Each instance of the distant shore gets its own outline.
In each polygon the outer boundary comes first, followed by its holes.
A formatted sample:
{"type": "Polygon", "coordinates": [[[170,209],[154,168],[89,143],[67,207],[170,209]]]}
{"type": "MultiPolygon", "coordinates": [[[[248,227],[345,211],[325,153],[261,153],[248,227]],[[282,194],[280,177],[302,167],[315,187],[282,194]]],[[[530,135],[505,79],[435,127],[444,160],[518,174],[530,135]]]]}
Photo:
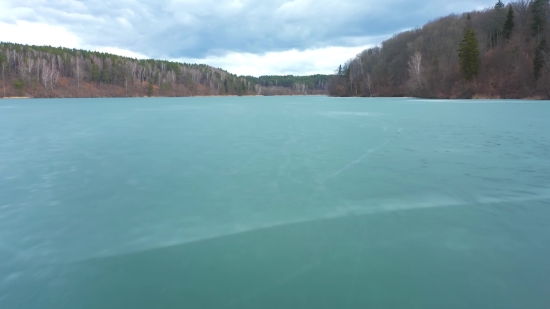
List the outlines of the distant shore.
{"type": "Polygon", "coordinates": [[[362,98],[397,98],[412,99],[435,100],[474,100],[472,101],[481,100],[549,100],[541,96],[536,96],[520,98],[509,98],[493,97],[480,95],[476,95],[471,98],[448,98],[426,97],[387,97],[383,96],[361,97],[346,97],[332,96],[324,94],[282,94],[280,95],[245,95],[241,96],[235,95],[207,95],[185,96],[155,96],[151,97],[145,96],[121,97],[49,97],[51,98],[24,96],[0,97],[0,100],[5,99],[5,100],[38,99],[112,99],[137,98],[141,99],[146,98],[188,98],[231,97],[305,97],[324,96],[336,98],[355,98],[353,99],[362,98]]]}
{"type": "Polygon", "coordinates": [[[154,96],[150,97],[146,96],[142,96],[122,97],[118,96],[110,97],[77,97],[42,97],[20,96],[4,97],[0,97],[0,99],[92,99],[123,98],[197,98],[220,97],[271,97],[294,96],[298,97],[311,96],[328,96],[325,94],[281,94],[279,95],[244,95],[240,96],[236,95],[207,95],[185,96],[154,96]]]}

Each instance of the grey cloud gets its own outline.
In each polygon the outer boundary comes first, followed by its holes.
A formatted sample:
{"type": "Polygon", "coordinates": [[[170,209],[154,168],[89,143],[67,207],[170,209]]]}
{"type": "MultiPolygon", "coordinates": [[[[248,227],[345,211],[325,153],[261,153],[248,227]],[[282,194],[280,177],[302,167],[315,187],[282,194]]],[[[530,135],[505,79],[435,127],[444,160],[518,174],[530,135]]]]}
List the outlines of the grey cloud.
{"type": "Polygon", "coordinates": [[[495,0],[449,0],[443,3],[439,0],[416,1],[406,0],[350,0],[346,1],[312,0],[268,0],[262,1],[240,0],[165,0],[161,1],[145,0],[122,0],[118,1],[78,0],[21,0],[15,1],[9,0],[8,5],[13,11],[15,16],[11,18],[3,17],[4,21],[11,22],[15,19],[42,22],[62,25],[81,38],[86,45],[117,47],[148,55],[152,57],[189,58],[200,58],[232,52],[262,53],[292,49],[322,48],[328,46],[355,46],[375,43],[376,38],[421,25],[434,18],[457,11],[458,6],[463,11],[492,5],[495,0]]]}

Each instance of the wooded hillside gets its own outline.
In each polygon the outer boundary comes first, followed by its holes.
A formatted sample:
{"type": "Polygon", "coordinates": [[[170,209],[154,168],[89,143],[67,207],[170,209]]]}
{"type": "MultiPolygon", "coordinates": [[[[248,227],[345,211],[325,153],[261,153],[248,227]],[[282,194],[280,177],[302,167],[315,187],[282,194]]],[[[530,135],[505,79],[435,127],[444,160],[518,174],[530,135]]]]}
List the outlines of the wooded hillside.
{"type": "Polygon", "coordinates": [[[550,54],[548,43],[550,39],[550,8],[548,0],[519,0],[506,5],[499,0],[492,8],[458,15],[450,15],[431,22],[420,28],[398,34],[376,47],[364,51],[337,69],[336,73],[329,82],[329,94],[335,96],[410,96],[436,98],[550,98],[550,54]]]}
{"type": "Polygon", "coordinates": [[[191,64],[157,60],[138,60],[111,54],[74,49],[4,43],[0,43],[0,68],[1,72],[0,97],[26,96],[35,97],[116,97],[163,96],[226,95],[279,95],[325,94],[329,76],[298,77],[292,79],[288,76],[274,77],[266,77],[266,81],[279,78],[284,84],[272,84],[263,82],[263,77],[237,76],[224,70],[201,64],[191,64]]]}

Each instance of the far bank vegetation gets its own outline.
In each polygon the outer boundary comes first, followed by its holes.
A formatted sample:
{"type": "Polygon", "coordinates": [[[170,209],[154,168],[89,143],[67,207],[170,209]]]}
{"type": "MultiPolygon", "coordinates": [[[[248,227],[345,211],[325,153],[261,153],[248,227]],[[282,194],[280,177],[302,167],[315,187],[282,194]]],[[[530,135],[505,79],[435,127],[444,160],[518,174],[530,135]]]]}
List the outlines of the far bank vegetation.
{"type": "Polygon", "coordinates": [[[550,9],[548,0],[519,0],[508,4],[498,1],[492,8],[458,15],[451,15],[432,21],[421,28],[400,33],[385,41],[379,46],[364,51],[338,68],[329,85],[329,94],[333,96],[408,96],[434,98],[550,98],[550,52],[548,43],[550,39],[550,9]]]}
{"type": "Polygon", "coordinates": [[[149,59],[140,60],[104,53],[83,50],[45,46],[33,46],[9,43],[0,43],[0,97],[123,97],[168,96],[251,95],[297,95],[326,94],[329,75],[301,76],[264,76],[260,77],[238,76],[221,69],[202,64],[191,64],[149,59]]]}

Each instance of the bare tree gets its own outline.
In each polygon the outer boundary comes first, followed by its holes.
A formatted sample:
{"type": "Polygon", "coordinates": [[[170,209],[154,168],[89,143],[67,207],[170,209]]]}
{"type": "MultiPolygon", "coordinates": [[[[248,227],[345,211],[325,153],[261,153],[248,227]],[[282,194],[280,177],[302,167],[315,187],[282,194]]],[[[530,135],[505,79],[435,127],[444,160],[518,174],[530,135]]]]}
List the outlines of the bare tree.
{"type": "Polygon", "coordinates": [[[22,62],[18,67],[19,75],[22,80],[26,80],[27,67],[26,66],[24,62],[22,62]]]}
{"type": "Polygon", "coordinates": [[[125,96],[127,96],[128,81],[128,77],[126,75],[124,79],[125,92],[125,96]]]}
{"type": "MultiPolygon", "coordinates": [[[[520,32],[523,36],[529,17],[529,8],[531,1],[529,0],[516,0],[515,2],[511,3],[511,4],[513,8],[517,14],[516,19],[519,21],[518,26],[520,32]]],[[[525,45],[524,44],[522,39],[521,46],[525,45]]]]}
{"type": "Polygon", "coordinates": [[[45,59],[41,58],[39,58],[38,60],[37,58],[36,68],[36,72],[37,76],[36,77],[39,84],[40,81],[40,75],[41,69],[45,66],[44,61],[45,63],[45,59]]]}
{"type": "Polygon", "coordinates": [[[256,94],[259,95],[261,95],[262,91],[262,89],[261,85],[255,85],[256,94]]]}
{"type": "Polygon", "coordinates": [[[27,61],[28,76],[29,82],[31,81],[31,77],[32,71],[36,64],[36,60],[33,58],[28,58],[27,61]]]}
{"type": "Polygon", "coordinates": [[[57,68],[60,72],[64,71],[64,66],[63,57],[61,55],[57,55],[57,68]]]}
{"type": "Polygon", "coordinates": [[[371,75],[367,72],[365,75],[365,70],[364,70],[362,57],[365,55],[366,57],[366,53],[362,53],[357,56],[357,61],[360,67],[361,76],[362,76],[364,82],[369,91],[369,96],[372,96],[372,90],[371,85],[372,87],[372,82],[371,75]]]}
{"type": "Polygon", "coordinates": [[[51,75],[51,68],[43,58],[42,61],[42,81],[45,88],[48,89],[48,85],[50,81],[51,75]]]}
{"type": "Polygon", "coordinates": [[[16,68],[21,65],[23,57],[23,53],[18,54],[16,50],[12,50],[14,61],[14,69],[18,69],[16,68]]]}
{"type": "Polygon", "coordinates": [[[420,89],[422,86],[422,54],[419,52],[415,52],[411,57],[408,63],[408,68],[411,84],[411,86],[415,89],[420,89]]]}
{"type": "Polygon", "coordinates": [[[77,81],[77,88],[80,88],[80,83],[83,78],[82,65],[81,67],[80,59],[80,55],[77,54],[74,59],[74,71],[75,77],[77,81]]]}
{"type": "Polygon", "coordinates": [[[2,62],[1,67],[2,65],[2,73],[3,89],[4,97],[6,96],[5,79],[5,72],[6,62],[2,62]]]}
{"type": "Polygon", "coordinates": [[[58,81],[60,74],[59,70],[52,67],[52,68],[50,72],[50,87],[52,91],[53,91],[58,81]]]}
{"type": "Polygon", "coordinates": [[[371,76],[367,71],[365,80],[368,90],[369,88],[369,95],[372,96],[372,80],[371,76]]]}
{"type": "Polygon", "coordinates": [[[31,80],[32,70],[33,70],[36,63],[34,59],[32,58],[27,58],[25,62],[24,60],[19,70],[21,71],[21,77],[25,79],[29,82],[31,82],[31,80]]]}
{"type": "Polygon", "coordinates": [[[305,84],[299,83],[298,83],[294,84],[294,86],[295,90],[303,94],[307,94],[307,85],[305,84]]]}
{"type": "Polygon", "coordinates": [[[9,48],[7,50],[6,48],[5,55],[6,53],[7,66],[10,67],[10,64],[11,52],[9,48]]]}
{"type": "Polygon", "coordinates": [[[159,79],[158,82],[158,86],[160,90],[161,84],[161,78],[166,69],[166,67],[165,63],[161,63],[160,66],[160,71],[158,75],[159,79]]]}
{"type": "MultiPolygon", "coordinates": [[[[360,56],[356,56],[350,65],[350,75],[353,76],[353,80],[355,80],[355,95],[359,95],[359,85],[362,79],[364,81],[362,67],[362,62],[360,56]]],[[[351,83],[351,78],[350,81],[351,83]]]]}
{"type": "Polygon", "coordinates": [[[145,70],[146,68],[142,66],[138,66],[138,78],[140,82],[140,85],[145,79],[145,70]]]}
{"type": "Polygon", "coordinates": [[[163,75],[162,77],[163,72],[161,71],[160,71],[156,74],[158,74],[158,86],[160,90],[161,86],[161,82],[163,79],[163,75]]]}
{"type": "Polygon", "coordinates": [[[126,65],[130,74],[131,74],[132,80],[133,82],[136,77],[137,65],[138,65],[137,62],[133,61],[130,61],[126,63],[126,65]]]}
{"type": "Polygon", "coordinates": [[[167,74],[167,78],[168,82],[172,84],[173,86],[176,82],[176,75],[174,71],[170,70],[167,74]]]}

